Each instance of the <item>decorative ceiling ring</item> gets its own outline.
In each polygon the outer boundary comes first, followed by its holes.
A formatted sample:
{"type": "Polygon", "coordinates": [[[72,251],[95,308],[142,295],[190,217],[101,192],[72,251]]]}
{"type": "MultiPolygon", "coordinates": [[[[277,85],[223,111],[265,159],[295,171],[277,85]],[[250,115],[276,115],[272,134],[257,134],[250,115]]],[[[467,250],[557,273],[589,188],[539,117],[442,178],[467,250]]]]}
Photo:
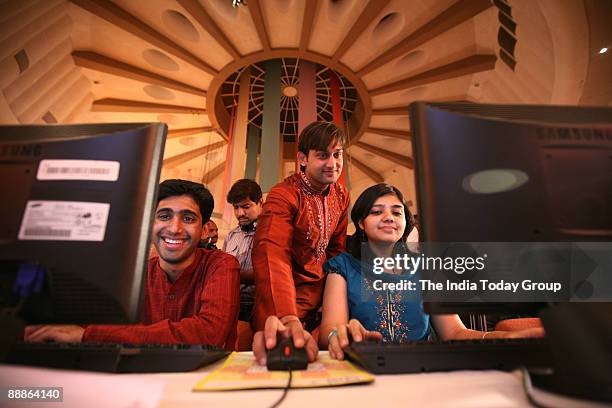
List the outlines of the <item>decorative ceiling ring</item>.
{"type": "Polygon", "coordinates": [[[233,73],[241,71],[244,67],[272,59],[293,58],[306,60],[330,68],[344,77],[354,86],[360,103],[356,104],[355,109],[347,124],[350,145],[358,140],[368,127],[372,111],[372,105],[369,93],[363,81],[351,70],[342,63],[332,61],[331,57],[324,56],[316,53],[294,49],[276,49],[266,52],[258,52],[247,55],[223,67],[213,79],[208,89],[206,103],[211,125],[218,130],[226,140],[229,127],[229,115],[224,105],[221,93],[222,85],[233,73]]]}
{"type": "MultiPolygon", "coordinates": [[[[356,88],[343,76],[325,66],[296,58],[282,58],[277,60],[281,63],[280,92],[280,129],[284,142],[294,143],[298,135],[299,125],[299,115],[301,96],[299,96],[300,80],[300,63],[307,62],[314,65],[314,77],[313,95],[316,105],[317,120],[328,121],[334,121],[330,72],[334,72],[338,82],[338,89],[340,96],[340,107],[343,123],[348,123],[358,101],[356,88]]],[[[223,84],[221,88],[222,103],[230,115],[233,107],[237,106],[242,73],[248,68],[250,72],[250,80],[248,116],[249,124],[258,128],[262,126],[266,69],[267,61],[250,65],[230,75],[223,84]]]]}

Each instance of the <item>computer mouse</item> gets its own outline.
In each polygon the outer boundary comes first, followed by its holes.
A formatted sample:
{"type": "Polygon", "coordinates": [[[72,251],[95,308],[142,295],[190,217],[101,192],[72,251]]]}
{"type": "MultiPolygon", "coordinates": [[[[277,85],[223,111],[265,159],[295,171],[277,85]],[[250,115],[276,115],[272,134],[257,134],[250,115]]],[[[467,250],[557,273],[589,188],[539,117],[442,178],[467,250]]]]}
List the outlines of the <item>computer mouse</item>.
{"type": "Polygon", "coordinates": [[[308,362],[308,356],[305,348],[295,348],[293,342],[293,338],[286,338],[279,336],[275,347],[267,351],[267,369],[273,371],[303,370],[307,368],[308,362]]]}

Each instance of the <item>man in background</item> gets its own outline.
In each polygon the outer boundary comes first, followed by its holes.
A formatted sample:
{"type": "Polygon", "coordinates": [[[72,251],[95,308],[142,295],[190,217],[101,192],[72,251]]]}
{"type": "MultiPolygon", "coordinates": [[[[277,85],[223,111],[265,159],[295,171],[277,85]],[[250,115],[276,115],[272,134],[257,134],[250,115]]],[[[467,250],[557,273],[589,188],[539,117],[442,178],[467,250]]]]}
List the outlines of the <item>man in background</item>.
{"type": "Polygon", "coordinates": [[[200,243],[199,247],[207,249],[212,250],[218,249],[216,245],[218,238],[218,228],[216,224],[213,220],[209,220],[205,225],[203,229],[200,243]]]}
{"type": "Polygon", "coordinates": [[[252,336],[250,326],[255,295],[255,290],[251,252],[257,224],[257,220],[261,212],[263,203],[261,188],[254,180],[242,179],[233,184],[227,195],[227,202],[233,206],[234,213],[239,225],[229,233],[224,243],[223,250],[236,257],[240,265],[240,306],[238,327],[239,337],[238,350],[248,350],[251,344],[252,336]]]}

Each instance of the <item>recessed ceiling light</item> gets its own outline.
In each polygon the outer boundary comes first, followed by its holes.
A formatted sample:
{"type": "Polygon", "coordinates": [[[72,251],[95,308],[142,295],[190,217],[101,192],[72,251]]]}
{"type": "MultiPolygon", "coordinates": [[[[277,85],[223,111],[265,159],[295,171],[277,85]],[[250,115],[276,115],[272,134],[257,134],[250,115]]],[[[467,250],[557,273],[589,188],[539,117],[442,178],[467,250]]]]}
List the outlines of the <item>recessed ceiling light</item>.
{"type": "Polygon", "coordinates": [[[608,48],[604,47],[605,48],[601,48],[599,52],[599,54],[603,54],[607,52],[608,50],[608,48]]]}

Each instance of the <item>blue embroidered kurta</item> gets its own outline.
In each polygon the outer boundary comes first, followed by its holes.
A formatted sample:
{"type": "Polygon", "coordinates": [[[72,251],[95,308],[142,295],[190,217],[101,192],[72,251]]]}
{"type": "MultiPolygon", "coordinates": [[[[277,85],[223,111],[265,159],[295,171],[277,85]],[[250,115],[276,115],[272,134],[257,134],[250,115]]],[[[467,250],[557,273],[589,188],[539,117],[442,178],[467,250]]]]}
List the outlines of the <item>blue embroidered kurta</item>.
{"type": "Polygon", "coordinates": [[[349,319],[358,319],[366,329],[380,332],[383,336],[383,340],[389,342],[402,342],[422,340],[427,339],[429,332],[429,316],[424,311],[419,291],[399,290],[374,290],[374,281],[379,280],[386,282],[414,281],[417,288],[419,288],[417,275],[394,275],[386,273],[377,275],[372,272],[372,266],[358,260],[348,253],[345,252],[325,262],[324,269],[326,273],[336,273],[342,276],[347,282],[347,292],[349,319]]]}

